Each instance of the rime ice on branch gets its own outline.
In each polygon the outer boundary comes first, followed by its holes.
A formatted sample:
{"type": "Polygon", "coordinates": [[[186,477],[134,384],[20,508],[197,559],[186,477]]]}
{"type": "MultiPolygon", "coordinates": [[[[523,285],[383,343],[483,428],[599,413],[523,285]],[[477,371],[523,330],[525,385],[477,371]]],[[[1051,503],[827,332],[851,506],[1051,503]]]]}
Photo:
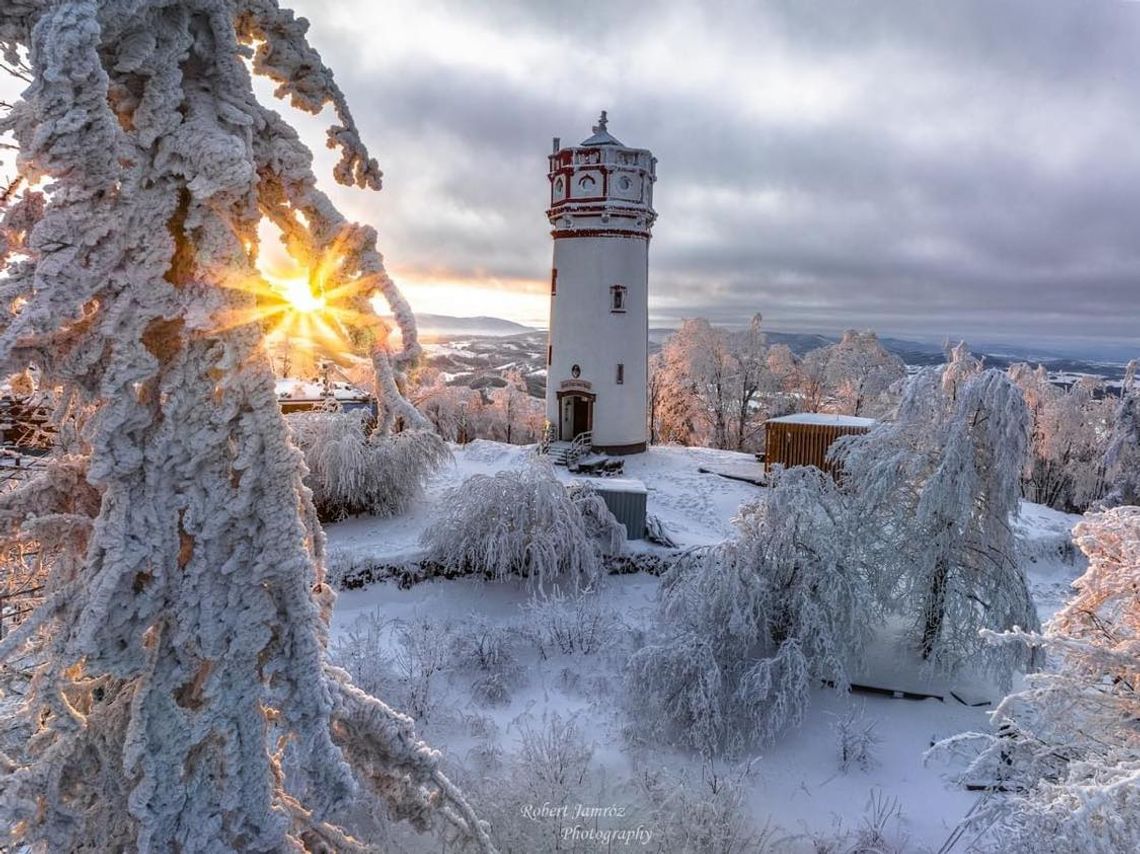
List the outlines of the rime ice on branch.
{"type": "Polygon", "coordinates": [[[415,738],[410,720],[358,690],[324,658],[331,595],[323,580],[323,538],[276,400],[254,292],[257,223],[266,216],[282,230],[289,252],[303,265],[337,255],[337,292],[364,324],[375,323],[367,297],[382,293],[401,327],[403,350],[390,358],[381,343],[372,348],[386,428],[397,416],[413,426],[424,422],[398,393],[398,374],[418,352],[412,314],[384,270],[372,229],[348,223],[316,187],[309,153],[289,125],[254,99],[248,66],[278,82],[277,95],[314,114],[331,103],[340,124],[329,131],[329,145],[339,148],[338,181],[376,189],[381,180],[330,72],[305,40],[306,23],[269,0],[79,1],[5,4],[0,9],[0,47],[7,59],[26,54],[34,80],[0,126],[15,135],[24,190],[7,203],[0,232],[0,367],[7,373],[37,363],[47,385],[61,387],[78,422],[82,454],[51,464],[46,481],[5,497],[1,515],[9,532],[30,514],[67,526],[67,558],[54,562],[45,606],[0,645],[0,658],[32,643],[42,661],[19,715],[0,732],[0,840],[52,850],[353,850],[359,846],[337,825],[353,798],[373,798],[393,816],[427,829],[439,815],[489,850],[486,833],[437,766],[439,756],[415,738]],[[287,747],[304,773],[286,789],[279,759],[287,747]],[[67,488],[79,473],[96,495],[67,488]]]}

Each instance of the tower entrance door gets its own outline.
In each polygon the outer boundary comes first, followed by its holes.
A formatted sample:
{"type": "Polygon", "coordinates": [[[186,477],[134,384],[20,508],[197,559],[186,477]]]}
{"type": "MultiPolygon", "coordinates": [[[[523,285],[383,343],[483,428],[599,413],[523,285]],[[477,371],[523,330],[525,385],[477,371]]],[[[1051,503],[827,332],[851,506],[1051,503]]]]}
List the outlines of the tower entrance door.
{"type": "Polygon", "coordinates": [[[560,404],[559,408],[560,414],[559,439],[563,441],[571,441],[580,434],[592,430],[593,412],[595,396],[591,394],[581,393],[569,393],[559,392],[560,404]]]}

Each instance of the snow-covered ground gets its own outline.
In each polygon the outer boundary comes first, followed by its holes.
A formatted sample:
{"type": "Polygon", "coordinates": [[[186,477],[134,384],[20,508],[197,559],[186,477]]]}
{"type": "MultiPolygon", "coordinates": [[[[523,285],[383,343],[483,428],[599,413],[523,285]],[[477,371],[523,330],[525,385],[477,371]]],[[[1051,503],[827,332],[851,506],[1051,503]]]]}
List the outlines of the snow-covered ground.
{"type": "MultiPolygon", "coordinates": [[[[523,583],[433,579],[404,590],[389,582],[340,593],[333,619],[333,643],[344,656],[379,647],[380,654],[360,664],[373,678],[368,687],[403,709],[418,703],[420,735],[445,753],[450,773],[468,789],[474,802],[495,821],[518,824],[516,850],[690,850],[675,824],[685,798],[723,799],[708,782],[713,772],[738,783],[740,812],[757,828],[770,827],[770,851],[815,851],[817,840],[848,834],[848,846],[878,806],[885,832],[900,851],[937,851],[978,797],[946,779],[952,769],[941,763],[924,764],[924,751],[936,740],[966,730],[987,728],[987,709],[954,701],[918,700],[817,691],[802,727],[786,731],[775,745],[743,757],[739,764],[708,767],[696,756],[640,743],[626,725],[638,699],[623,697],[621,673],[630,652],[640,645],[654,609],[659,580],[647,575],[608,576],[587,601],[536,608],[523,583]],[[555,825],[576,823],[533,811],[551,796],[537,794],[520,757],[553,714],[572,721],[578,744],[590,748],[579,775],[559,789],[569,808],[619,806],[622,812],[599,821],[597,827],[630,832],[623,845],[579,838],[575,845],[557,836],[555,825]],[[513,663],[496,702],[490,702],[475,670],[443,668],[425,677],[407,650],[429,659],[435,646],[449,650],[490,630],[497,631],[513,663]],[[837,719],[854,710],[873,725],[878,742],[869,766],[840,770],[834,728],[837,719]],[[651,806],[644,782],[662,774],[674,780],[672,818],[651,806]],[[559,632],[593,637],[596,649],[564,651],[556,640],[559,632]]],[[[713,543],[731,536],[731,519],[741,503],[763,496],[761,487],[698,471],[702,468],[732,469],[754,462],[749,455],[701,449],[665,447],[627,459],[625,475],[646,483],[649,508],[681,546],[713,543]]],[[[432,481],[421,503],[395,520],[355,519],[327,527],[330,562],[365,559],[398,562],[419,555],[419,534],[431,523],[442,492],[470,475],[525,465],[527,450],[480,440],[455,451],[455,460],[432,481]]],[[[1076,517],[1024,503],[1017,524],[1020,551],[1044,620],[1058,608],[1082,568],[1067,541],[1076,517]]],[[[401,834],[388,841],[393,850],[435,850],[429,840],[401,834]]],[[[764,850],[730,845],[723,850],[764,850]]]]}
{"type": "MultiPolygon", "coordinates": [[[[710,544],[726,539],[732,532],[731,520],[741,503],[756,498],[761,492],[751,484],[699,472],[701,466],[756,465],[753,455],[699,448],[655,447],[643,454],[626,457],[623,477],[641,480],[646,485],[648,512],[659,517],[678,546],[710,544]]],[[[424,495],[409,512],[394,518],[381,519],[361,517],[326,527],[330,564],[381,558],[396,563],[420,556],[419,536],[431,522],[442,493],[474,474],[488,474],[525,465],[534,452],[528,447],[477,440],[465,446],[453,446],[454,459],[431,480],[424,495]]],[[[564,468],[555,468],[560,478],[568,481],[575,477],[564,468]]]]}

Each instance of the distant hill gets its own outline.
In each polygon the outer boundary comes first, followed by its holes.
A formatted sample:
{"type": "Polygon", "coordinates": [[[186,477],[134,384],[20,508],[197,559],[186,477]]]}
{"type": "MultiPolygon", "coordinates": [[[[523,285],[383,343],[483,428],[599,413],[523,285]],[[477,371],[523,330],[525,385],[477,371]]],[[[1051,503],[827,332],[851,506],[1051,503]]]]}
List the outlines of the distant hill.
{"type": "Polygon", "coordinates": [[[777,332],[770,331],[765,333],[769,345],[785,344],[795,355],[802,356],[812,350],[835,343],[837,339],[816,334],[777,332]]]}
{"type": "Polygon", "coordinates": [[[424,335],[439,337],[470,336],[506,336],[534,332],[534,328],[500,318],[484,316],[470,317],[460,317],[423,313],[416,313],[418,331],[424,335]]]}
{"type": "MultiPolygon", "coordinates": [[[[430,314],[416,314],[419,330],[426,340],[435,340],[441,344],[428,349],[435,366],[455,376],[457,382],[463,384],[488,372],[494,375],[509,367],[517,368],[534,377],[536,383],[544,381],[538,374],[545,374],[546,330],[495,317],[458,317],[430,314]]],[[[1123,376],[1124,364],[1077,358],[1041,348],[988,342],[971,348],[990,367],[1003,368],[1020,361],[1043,365],[1052,372],[1059,374],[1094,374],[1113,382],[1123,376]]],[[[916,367],[941,364],[945,358],[941,344],[893,337],[880,337],[882,344],[909,365],[916,367]]],[[[810,333],[767,331],[768,344],[784,344],[800,357],[814,349],[834,343],[839,337],[810,333]]],[[[649,332],[650,352],[656,352],[676,329],[668,327],[650,327],[649,332]]]]}

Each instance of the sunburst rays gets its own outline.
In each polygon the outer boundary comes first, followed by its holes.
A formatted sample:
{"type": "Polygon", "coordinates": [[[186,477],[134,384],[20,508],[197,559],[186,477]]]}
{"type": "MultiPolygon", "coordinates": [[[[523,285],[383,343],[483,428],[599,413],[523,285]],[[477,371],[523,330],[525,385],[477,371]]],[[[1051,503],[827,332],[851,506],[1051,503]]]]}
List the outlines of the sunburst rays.
{"type": "Polygon", "coordinates": [[[223,282],[223,286],[250,296],[241,307],[229,311],[216,318],[215,331],[222,332],[249,324],[259,324],[265,332],[267,344],[271,347],[281,345],[305,350],[314,358],[328,358],[341,363],[359,360],[362,346],[387,342],[389,327],[370,307],[369,298],[374,290],[369,276],[344,277],[341,270],[342,259],[331,253],[307,269],[296,263],[279,263],[256,270],[252,275],[231,278],[223,282]]]}

